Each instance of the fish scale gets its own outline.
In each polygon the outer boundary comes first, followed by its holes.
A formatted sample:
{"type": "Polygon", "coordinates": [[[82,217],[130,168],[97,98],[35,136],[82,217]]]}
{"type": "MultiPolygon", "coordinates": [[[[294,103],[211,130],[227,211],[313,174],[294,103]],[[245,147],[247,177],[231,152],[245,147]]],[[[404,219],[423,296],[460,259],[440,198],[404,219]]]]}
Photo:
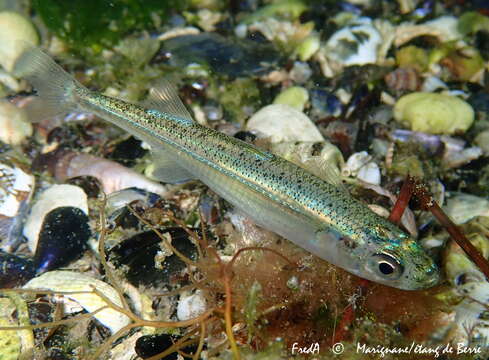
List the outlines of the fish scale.
{"type": "Polygon", "coordinates": [[[336,185],[325,181],[302,168],[269,152],[201,125],[193,120],[171,85],[165,84],[152,90],[147,105],[130,104],[86,89],[63,70],[47,55],[37,48],[31,47],[23,54],[16,64],[16,72],[31,82],[41,98],[45,98],[60,112],[76,109],[91,112],[129,132],[150,145],[154,160],[155,174],[163,181],[180,181],[192,177],[200,180],[260,225],[284,237],[310,252],[360,277],[398,288],[412,290],[433,286],[439,279],[439,269],[417,242],[396,226],[374,213],[364,204],[336,185]]]}

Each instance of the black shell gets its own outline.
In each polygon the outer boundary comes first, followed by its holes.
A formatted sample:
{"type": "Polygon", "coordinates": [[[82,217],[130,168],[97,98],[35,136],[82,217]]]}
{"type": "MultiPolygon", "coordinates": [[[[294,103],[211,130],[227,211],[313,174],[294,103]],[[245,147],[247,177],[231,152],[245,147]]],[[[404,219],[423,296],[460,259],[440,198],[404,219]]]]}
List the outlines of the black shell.
{"type": "Polygon", "coordinates": [[[35,276],[35,267],[33,261],[30,259],[7,253],[0,251],[0,288],[9,288],[21,286],[35,276]]]}
{"type": "Polygon", "coordinates": [[[75,207],[59,207],[46,214],[40,232],[34,259],[34,263],[38,273],[56,269],[66,265],[72,261],[82,256],[87,247],[87,243],[91,233],[90,228],[88,224],[89,220],[88,216],[80,209],[75,207]]]}
{"type": "MultiPolygon", "coordinates": [[[[164,351],[173,345],[177,340],[178,342],[178,337],[173,336],[166,334],[160,334],[156,335],[146,335],[141,337],[137,339],[135,346],[135,350],[138,356],[144,359],[158,354],[164,351]]],[[[189,354],[193,354],[196,350],[197,346],[190,346],[180,349],[189,354]]],[[[163,359],[168,360],[178,359],[177,351],[163,358],[163,359]]]]}
{"type": "MultiPolygon", "coordinates": [[[[155,256],[161,249],[160,244],[161,240],[154,231],[145,231],[125,240],[112,248],[108,253],[109,260],[117,267],[125,265],[123,269],[126,269],[126,277],[129,282],[136,286],[141,285],[155,286],[168,283],[171,275],[176,273],[185,268],[185,263],[174,254],[166,257],[160,267],[155,268],[155,256]]],[[[187,233],[183,228],[175,227],[171,228],[159,229],[161,233],[169,233],[172,239],[172,243],[174,247],[186,256],[194,260],[197,256],[197,249],[190,239],[187,233]]]]}

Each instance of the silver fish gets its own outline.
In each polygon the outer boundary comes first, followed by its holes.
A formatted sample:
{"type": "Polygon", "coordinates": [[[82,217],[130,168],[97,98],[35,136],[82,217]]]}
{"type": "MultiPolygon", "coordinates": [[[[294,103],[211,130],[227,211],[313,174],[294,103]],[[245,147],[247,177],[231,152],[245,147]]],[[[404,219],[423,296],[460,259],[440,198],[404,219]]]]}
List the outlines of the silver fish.
{"type": "Polygon", "coordinates": [[[154,156],[155,174],[162,182],[175,182],[196,177],[233,205],[244,212],[260,225],[273,231],[323,259],[361,277],[393,287],[409,290],[431,287],[439,281],[439,269],[417,242],[397,227],[371,211],[366,205],[352,197],[337,186],[324,181],[303,169],[271,153],[196,123],[170,85],[151,90],[147,103],[143,106],[132,104],[88,90],[67,73],[48,56],[35,46],[26,50],[16,63],[15,74],[28,80],[48,105],[57,112],[66,112],[75,109],[93,113],[122,128],[150,145],[154,156]]]}

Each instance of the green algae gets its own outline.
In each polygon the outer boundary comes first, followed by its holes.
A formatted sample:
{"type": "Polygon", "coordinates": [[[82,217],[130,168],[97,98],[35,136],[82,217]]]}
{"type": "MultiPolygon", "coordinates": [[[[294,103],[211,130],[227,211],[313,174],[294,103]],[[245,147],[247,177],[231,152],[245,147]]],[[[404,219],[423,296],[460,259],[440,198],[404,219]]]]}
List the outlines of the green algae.
{"type": "Polygon", "coordinates": [[[164,1],[154,0],[121,0],[116,2],[92,0],[75,0],[71,1],[55,0],[32,0],[33,9],[38,13],[48,29],[68,43],[74,49],[82,51],[87,47],[98,53],[106,46],[113,45],[126,33],[130,31],[149,29],[154,29],[159,21],[175,11],[183,10],[186,6],[187,1],[169,0],[164,1]]]}

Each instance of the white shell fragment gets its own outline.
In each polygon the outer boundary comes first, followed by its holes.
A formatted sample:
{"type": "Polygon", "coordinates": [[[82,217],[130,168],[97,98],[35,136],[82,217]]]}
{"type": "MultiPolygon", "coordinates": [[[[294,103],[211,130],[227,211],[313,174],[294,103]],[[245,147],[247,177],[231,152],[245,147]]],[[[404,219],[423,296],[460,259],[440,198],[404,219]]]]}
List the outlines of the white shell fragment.
{"type": "Polygon", "coordinates": [[[24,172],[24,171],[17,167],[10,167],[4,164],[0,164],[0,182],[2,186],[0,186],[0,215],[8,217],[12,217],[16,215],[18,211],[22,201],[28,199],[32,193],[34,186],[35,180],[33,176],[24,172]]]}
{"type": "Polygon", "coordinates": [[[443,207],[444,210],[451,219],[458,225],[463,224],[478,216],[485,216],[489,217],[489,200],[469,194],[459,193],[447,200],[447,205],[443,207]]]}
{"type": "Polygon", "coordinates": [[[356,20],[352,23],[334,33],[327,42],[325,48],[328,57],[337,62],[347,66],[354,65],[360,65],[376,63],[377,59],[377,52],[379,47],[382,43],[382,39],[380,34],[376,28],[372,25],[372,21],[368,18],[363,17],[356,20]]]}
{"type": "Polygon", "coordinates": [[[270,138],[271,142],[274,143],[289,141],[298,141],[311,142],[324,141],[323,137],[312,121],[304,114],[298,110],[290,106],[281,104],[273,104],[264,107],[254,114],[248,121],[246,126],[246,130],[253,131],[270,138]]]}
{"type": "Polygon", "coordinates": [[[28,121],[26,112],[22,109],[17,107],[6,100],[0,100],[0,141],[12,145],[18,145],[24,141],[28,137],[32,135],[32,126],[28,121]]]}
{"type": "Polygon", "coordinates": [[[36,203],[34,204],[28,217],[24,229],[24,235],[28,240],[28,245],[31,251],[35,252],[37,245],[38,236],[45,216],[49,212],[59,207],[79,207],[84,213],[88,215],[88,207],[87,196],[81,188],[73,185],[64,184],[62,185],[53,185],[42,193],[36,203]]]}
{"type": "MultiPolygon", "coordinates": [[[[116,305],[122,307],[122,303],[116,290],[111,286],[104,282],[84,274],[70,271],[51,271],[33,279],[23,286],[26,289],[41,289],[62,292],[91,291],[95,288],[116,305]]],[[[127,316],[111,308],[107,308],[95,314],[94,317],[114,333],[118,331],[131,322],[127,316]]],[[[76,302],[88,312],[92,312],[100,308],[108,305],[101,297],[93,293],[87,293],[63,295],[76,302]]]]}
{"type": "Polygon", "coordinates": [[[39,40],[36,30],[30,21],[23,16],[15,12],[9,11],[2,11],[0,14],[0,64],[8,71],[12,71],[15,62],[20,54],[24,51],[25,46],[29,44],[38,45],[39,40]]]}
{"type": "Polygon", "coordinates": [[[206,309],[206,301],[204,297],[200,292],[196,292],[195,294],[187,296],[181,296],[180,300],[177,307],[177,316],[180,321],[188,320],[196,317],[204,313],[206,309]]]}
{"type": "Polygon", "coordinates": [[[452,16],[445,16],[420,24],[416,24],[406,23],[402,24],[396,28],[394,44],[398,47],[414,38],[421,36],[431,36],[437,38],[440,42],[444,42],[461,39],[462,37],[461,33],[457,30],[458,19],[452,16]]]}
{"type": "Polygon", "coordinates": [[[357,176],[357,178],[365,182],[377,185],[380,185],[381,179],[381,175],[379,167],[375,162],[369,162],[364,166],[359,169],[357,176]]]}

